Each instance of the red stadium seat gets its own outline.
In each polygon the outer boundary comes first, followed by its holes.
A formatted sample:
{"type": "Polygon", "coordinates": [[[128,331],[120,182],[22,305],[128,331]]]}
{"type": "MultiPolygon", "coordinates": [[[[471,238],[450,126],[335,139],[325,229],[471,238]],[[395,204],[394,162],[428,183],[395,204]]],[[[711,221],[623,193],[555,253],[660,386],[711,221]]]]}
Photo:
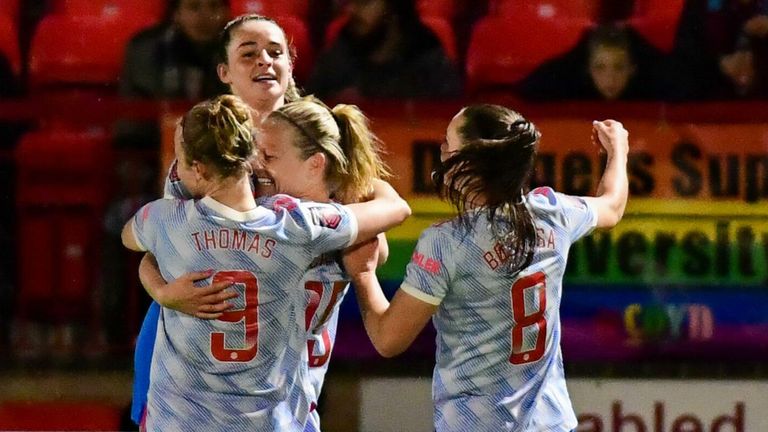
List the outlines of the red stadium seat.
{"type": "Polygon", "coordinates": [[[456,5],[454,0],[417,0],[417,9],[419,14],[422,18],[433,17],[443,18],[444,19],[450,21],[455,17],[456,11],[456,5]]]}
{"type": "Polygon", "coordinates": [[[290,16],[295,16],[304,19],[308,18],[310,9],[309,0],[230,0],[230,6],[233,16],[245,14],[257,14],[271,17],[290,16]]]}
{"type": "Polygon", "coordinates": [[[0,13],[0,27],[7,30],[0,32],[0,53],[7,58],[15,74],[19,76],[21,69],[21,61],[18,36],[19,36],[15,22],[11,17],[0,13]]]}
{"type": "Polygon", "coordinates": [[[423,24],[429,28],[436,36],[440,41],[443,48],[447,56],[456,63],[458,60],[458,53],[455,35],[452,27],[449,21],[444,18],[438,17],[422,17],[423,24]]]}
{"type": "Polygon", "coordinates": [[[9,17],[16,24],[20,18],[20,0],[0,0],[0,15],[5,15],[9,17]]]}
{"type": "Polygon", "coordinates": [[[512,15],[484,17],[477,22],[472,33],[466,59],[467,87],[470,92],[485,88],[499,86],[513,86],[545,61],[569,50],[578,42],[583,33],[592,23],[588,20],[576,18],[572,19],[543,17],[522,9],[519,13],[512,15]]]}
{"type": "Polygon", "coordinates": [[[110,168],[112,164],[110,137],[102,130],[80,130],[52,129],[27,133],[21,139],[14,153],[18,173],[17,190],[17,208],[20,236],[19,247],[19,292],[17,299],[19,318],[65,322],[82,319],[90,314],[91,298],[97,276],[102,214],[110,192],[110,168]]]}
{"type": "Polygon", "coordinates": [[[635,4],[635,10],[632,16],[628,19],[628,24],[632,27],[658,49],[665,53],[669,54],[673,49],[677,30],[685,1],[683,0],[637,0],[635,4]]]}
{"type": "Polygon", "coordinates": [[[126,16],[135,15],[151,17],[157,22],[161,21],[166,12],[167,2],[164,0],[54,0],[52,4],[52,13],[73,16],[110,16],[117,15],[126,16]]]}
{"type": "Polygon", "coordinates": [[[302,81],[308,78],[311,72],[314,61],[314,52],[307,27],[303,20],[294,16],[277,16],[276,20],[284,30],[289,43],[293,45],[297,54],[296,62],[294,66],[294,74],[298,80],[302,81]]]}
{"type": "Polygon", "coordinates": [[[509,16],[521,13],[529,14],[534,13],[544,19],[578,18],[593,21],[597,20],[600,10],[600,0],[537,0],[533,1],[513,0],[497,0],[492,2],[490,8],[492,14],[504,16],[509,16]]]}
{"type": "Polygon", "coordinates": [[[29,65],[29,81],[32,88],[61,85],[99,85],[116,86],[124,59],[124,53],[128,40],[139,30],[151,24],[146,16],[120,14],[108,16],[75,16],[51,14],[43,18],[38,26],[31,43],[29,65]]]}

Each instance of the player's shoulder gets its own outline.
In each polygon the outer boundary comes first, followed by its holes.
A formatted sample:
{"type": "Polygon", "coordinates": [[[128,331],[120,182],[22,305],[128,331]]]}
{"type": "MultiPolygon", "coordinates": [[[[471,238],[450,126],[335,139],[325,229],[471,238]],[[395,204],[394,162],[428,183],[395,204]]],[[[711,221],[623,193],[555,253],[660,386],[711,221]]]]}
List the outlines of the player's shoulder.
{"type": "Polygon", "coordinates": [[[145,204],[139,211],[138,216],[145,221],[149,219],[159,220],[166,219],[170,217],[175,217],[176,215],[185,213],[188,211],[187,206],[189,204],[187,200],[176,199],[160,198],[145,204]]]}

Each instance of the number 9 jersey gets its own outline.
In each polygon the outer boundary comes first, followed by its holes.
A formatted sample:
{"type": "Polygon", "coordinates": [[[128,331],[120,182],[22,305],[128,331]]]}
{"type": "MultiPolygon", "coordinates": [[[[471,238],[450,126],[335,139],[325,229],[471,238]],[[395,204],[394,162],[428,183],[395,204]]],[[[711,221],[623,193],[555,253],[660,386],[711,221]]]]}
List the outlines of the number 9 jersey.
{"type": "Polygon", "coordinates": [[[238,297],[229,301],[235,305],[217,320],[201,320],[167,308],[161,309],[152,364],[146,422],[147,430],[269,430],[302,431],[309,411],[309,401],[303,387],[308,369],[302,355],[306,350],[305,310],[306,298],[301,282],[311,262],[322,253],[343,248],[352,243],[357,233],[356,219],[341,205],[302,202],[290,197],[279,195],[266,200],[253,211],[238,212],[208,197],[197,201],[157,200],[142,208],[134,218],[134,234],[141,247],[155,254],[163,277],[169,281],[191,271],[214,269],[213,281],[231,281],[238,297]]]}
{"type": "Polygon", "coordinates": [[[438,307],[433,319],[437,332],[436,364],[433,377],[433,397],[436,431],[570,431],[578,426],[565,383],[560,345],[561,333],[559,309],[562,292],[562,282],[570,244],[592,231],[597,222],[597,213],[584,200],[558,193],[549,188],[539,188],[526,195],[526,203],[536,228],[536,244],[532,264],[515,275],[503,270],[504,249],[493,239],[486,215],[481,210],[473,216],[473,226],[469,235],[453,221],[436,224],[424,231],[419,239],[401,287],[406,293],[438,307]]]}

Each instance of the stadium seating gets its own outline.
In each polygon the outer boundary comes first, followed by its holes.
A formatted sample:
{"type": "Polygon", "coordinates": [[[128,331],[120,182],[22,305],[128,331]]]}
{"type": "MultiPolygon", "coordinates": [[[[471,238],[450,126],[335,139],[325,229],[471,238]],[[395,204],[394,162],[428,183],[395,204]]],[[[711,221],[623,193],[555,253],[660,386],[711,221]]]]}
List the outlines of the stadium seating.
{"type": "Polygon", "coordinates": [[[152,24],[147,16],[120,13],[108,16],[74,16],[55,14],[46,15],[40,22],[31,41],[29,64],[29,79],[31,90],[37,90],[47,87],[89,85],[116,86],[124,58],[124,52],[128,41],[137,31],[152,24]]]}
{"type": "Polygon", "coordinates": [[[233,16],[237,16],[243,14],[258,14],[272,17],[293,16],[306,20],[309,16],[309,8],[310,10],[309,0],[282,0],[278,1],[272,0],[230,0],[230,6],[233,16]]]}
{"type": "Polygon", "coordinates": [[[17,27],[14,20],[10,16],[0,13],[0,28],[6,29],[0,33],[0,54],[4,55],[8,60],[15,74],[19,76],[21,69],[21,60],[17,27]]]}
{"type": "Polygon", "coordinates": [[[534,13],[545,19],[568,19],[579,18],[591,21],[595,21],[598,17],[601,0],[540,0],[534,1],[512,0],[496,0],[491,2],[490,7],[491,14],[503,16],[512,16],[520,13],[529,14],[534,13]]]}
{"type": "Polygon", "coordinates": [[[418,0],[416,4],[419,15],[423,18],[430,17],[435,17],[444,19],[450,22],[456,16],[456,5],[454,0],[418,0]]]}
{"type": "Polygon", "coordinates": [[[5,15],[12,19],[13,23],[18,23],[20,16],[20,0],[2,0],[0,3],[0,15],[5,15]]]}
{"type": "MultiPolygon", "coordinates": [[[[431,30],[440,41],[447,56],[454,61],[458,61],[458,53],[457,44],[453,27],[447,19],[436,16],[421,17],[422,23],[431,30]]],[[[327,48],[331,46],[338,36],[342,29],[349,19],[348,15],[342,14],[330,22],[326,28],[324,46],[327,48]]]]}
{"type": "Polygon", "coordinates": [[[47,320],[54,322],[66,322],[83,319],[90,313],[92,291],[94,287],[99,254],[102,212],[109,196],[112,159],[109,135],[102,129],[77,130],[59,127],[26,133],[21,139],[15,150],[14,157],[18,172],[16,186],[19,239],[18,245],[19,269],[19,292],[17,296],[19,318],[47,320]]]}
{"type": "Polygon", "coordinates": [[[470,93],[484,88],[513,86],[545,61],[569,50],[576,44],[586,29],[593,24],[591,20],[582,17],[572,18],[541,13],[537,8],[520,8],[517,13],[509,15],[490,15],[480,19],[473,29],[467,54],[466,64],[467,88],[470,93]]]}
{"type": "Polygon", "coordinates": [[[314,61],[315,55],[307,26],[303,20],[295,16],[279,16],[275,18],[278,23],[284,30],[289,43],[293,45],[296,51],[297,57],[294,66],[294,74],[299,81],[303,81],[309,77],[314,61]]]}
{"type": "Polygon", "coordinates": [[[142,16],[151,17],[156,21],[160,21],[166,12],[166,6],[167,2],[163,0],[54,0],[51,5],[51,12],[57,14],[62,14],[72,16],[103,16],[107,17],[115,15],[125,16],[142,16]]]}
{"type": "Polygon", "coordinates": [[[657,48],[663,52],[669,54],[673,49],[677,30],[685,1],[683,0],[637,0],[635,4],[635,11],[629,19],[627,23],[631,26],[657,48]]]}

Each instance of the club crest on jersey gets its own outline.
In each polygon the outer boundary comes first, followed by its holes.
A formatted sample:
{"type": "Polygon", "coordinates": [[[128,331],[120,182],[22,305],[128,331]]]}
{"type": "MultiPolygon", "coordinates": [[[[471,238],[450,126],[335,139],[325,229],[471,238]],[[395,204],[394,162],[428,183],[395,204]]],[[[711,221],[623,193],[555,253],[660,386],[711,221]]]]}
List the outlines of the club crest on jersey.
{"type": "Polygon", "coordinates": [[[556,203],[556,198],[554,192],[551,188],[547,187],[539,187],[535,189],[534,188],[533,193],[537,195],[541,195],[546,196],[548,200],[550,205],[555,205],[556,203]]]}
{"type": "Polygon", "coordinates": [[[285,195],[276,196],[272,206],[274,210],[279,211],[284,209],[289,212],[294,210],[297,206],[297,202],[295,198],[285,195]]]}
{"type": "Polygon", "coordinates": [[[331,208],[325,207],[311,207],[310,211],[313,223],[316,225],[333,229],[337,229],[341,222],[342,218],[341,214],[337,211],[331,208]]]}

